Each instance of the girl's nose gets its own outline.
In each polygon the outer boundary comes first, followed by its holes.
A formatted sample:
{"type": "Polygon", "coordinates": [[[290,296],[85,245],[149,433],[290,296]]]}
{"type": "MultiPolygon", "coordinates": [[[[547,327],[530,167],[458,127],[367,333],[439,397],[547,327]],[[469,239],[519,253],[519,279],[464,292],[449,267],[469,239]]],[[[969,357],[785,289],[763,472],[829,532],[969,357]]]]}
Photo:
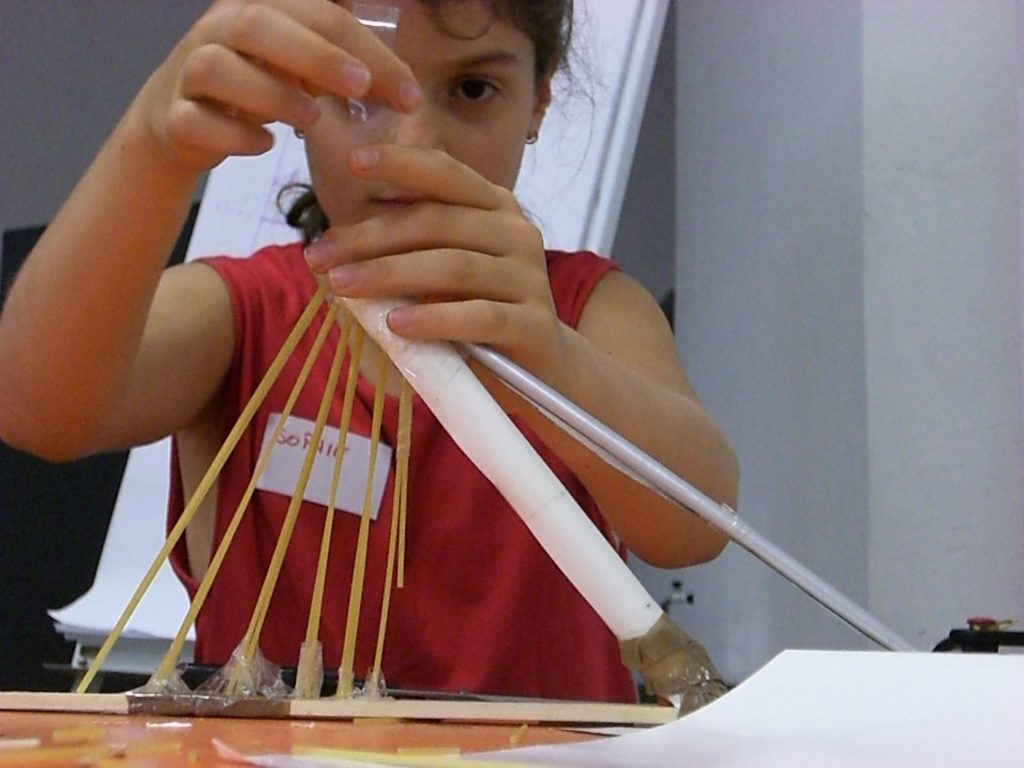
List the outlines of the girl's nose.
{"type": "Polygon", "coordinates": [[[395,120],[393,128],[394,135],[393,139],[394,143],[401,145],[435,149],[443,149],[441,117],[437,110],[433,108],[425,100],[414,113],[395,113],[395,120]]]}

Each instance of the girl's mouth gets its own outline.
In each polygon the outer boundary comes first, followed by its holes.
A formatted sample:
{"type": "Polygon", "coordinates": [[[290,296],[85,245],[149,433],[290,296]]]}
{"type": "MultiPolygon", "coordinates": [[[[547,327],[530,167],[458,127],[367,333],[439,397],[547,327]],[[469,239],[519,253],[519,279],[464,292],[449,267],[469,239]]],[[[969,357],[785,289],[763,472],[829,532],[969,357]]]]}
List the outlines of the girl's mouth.
{"type": "Polygon", "coordinates": [[[401,206],[412,205],[424,201],[424,197],[412,194],[385,194],[376,196],[371,200],[377,204],[401,206]]]}

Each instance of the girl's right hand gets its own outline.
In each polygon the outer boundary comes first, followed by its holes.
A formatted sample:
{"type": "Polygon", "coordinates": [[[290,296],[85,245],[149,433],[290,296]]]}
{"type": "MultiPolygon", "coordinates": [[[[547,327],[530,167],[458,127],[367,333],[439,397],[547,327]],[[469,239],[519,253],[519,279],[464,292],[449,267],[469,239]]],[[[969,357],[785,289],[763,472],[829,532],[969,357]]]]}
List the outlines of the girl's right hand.
{"type": "Polygon", "coordinates": [[[371,98],[406,112],[417,108],[421,93],[410,69],[350,12],[329,0],[218,0],[195,24],[146,83],[128,113],[154,150],[174,166],[199,172],[211,168],[230,155],[258,155],[270,149],[273,141],[264,124],[280,120],[301,131],[310,127],[320,114],[316,96],[332,94],[347,98],[371,98]]]}

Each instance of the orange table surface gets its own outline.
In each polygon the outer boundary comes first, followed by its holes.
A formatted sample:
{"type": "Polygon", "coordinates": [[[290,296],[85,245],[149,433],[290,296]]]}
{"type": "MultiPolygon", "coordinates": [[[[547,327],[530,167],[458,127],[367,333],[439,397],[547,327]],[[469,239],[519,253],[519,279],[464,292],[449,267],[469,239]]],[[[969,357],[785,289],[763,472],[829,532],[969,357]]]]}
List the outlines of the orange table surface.
{"type": "Polygon", "coordinates": [[[233,764],[218,757],[212,740],[216,738],[245,755],[291,751],[298,746],[390,752],[406,749],[458,749],[465,753],[537,744],[576,741],[598,737],[547,726],[417,722],[377,720],[355,721],[317,721],[286,719],[176,718],[146,715],[108,715],[25,712],[0,712],[0,766],[91,766],[135,768],[175,768],[179,766],[228,766],[233,764]],[[19,746],[18,740],[35,738],[41,742],[39,747],[19,746]]]}

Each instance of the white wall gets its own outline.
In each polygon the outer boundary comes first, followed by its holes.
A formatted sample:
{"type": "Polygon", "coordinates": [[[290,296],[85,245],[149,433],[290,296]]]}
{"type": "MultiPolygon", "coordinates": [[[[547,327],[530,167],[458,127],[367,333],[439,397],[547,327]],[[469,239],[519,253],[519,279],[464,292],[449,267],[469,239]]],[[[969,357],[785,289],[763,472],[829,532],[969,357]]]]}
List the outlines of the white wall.
{"type": "MultiPolygon", "coordinates": [[[[724,2],[695,0],[678,3],[677,140],[678,199],[677,330],[682,355],[698,392],[730,436],[741,460],[740,514],[754,527],[859,602],[866,598],[867,479],[861,278],[859,9],[856,3],[779,0],[724,2]]],[[[726,675],[737,680],[785,647],[855,646],[857,636],[748,554],[733,546],[715,563],[682,574],[697,603],[676,615],[705,643],[726,675]]]]}
{"type": "Polygon", "coordinates": [[[130,0],[104,0],[100,3],[59,0],[5,0],[0,3],[0,28],[3,46],[0,55],[0,98],[4,113],[0,123],[0,176],[4,187],[0,199],[0,230],[47,224],[75,184],[141,84],[208,4],[210,0],[177,0],[169,2],[130,0]]]}
{"type": "MultiPolygon", "coordinates": [[[[681,350],[697,389],[733,439],[742,463],[740,514],[775,542],[921,647],[930,647],[970,615],[1024,616],[1020,305],[1016,24],[1014,0],[919,2],[780,0],[679,0],[678,7],[677,239],[677,327],[681,350]]],[[[872,647],[746,553],[733,546],[718,562],[682,573],[697,602],[675,614],[707,645],[727,676],[738,680],[785,647],[872,647]]]]}
{"type": "Polygon", "coordinates": [[[1008,0],[965,3],[955,0],[908,3],[865,2],[864,10],[865,329],[870,475],[869,602],[912,637],[931,642],[942,629],[977,614],[1020,618],[1024,604],[1024,497],[1022,490],[1019,235],[1019,170],[1017,2],[1008,0]]]}

